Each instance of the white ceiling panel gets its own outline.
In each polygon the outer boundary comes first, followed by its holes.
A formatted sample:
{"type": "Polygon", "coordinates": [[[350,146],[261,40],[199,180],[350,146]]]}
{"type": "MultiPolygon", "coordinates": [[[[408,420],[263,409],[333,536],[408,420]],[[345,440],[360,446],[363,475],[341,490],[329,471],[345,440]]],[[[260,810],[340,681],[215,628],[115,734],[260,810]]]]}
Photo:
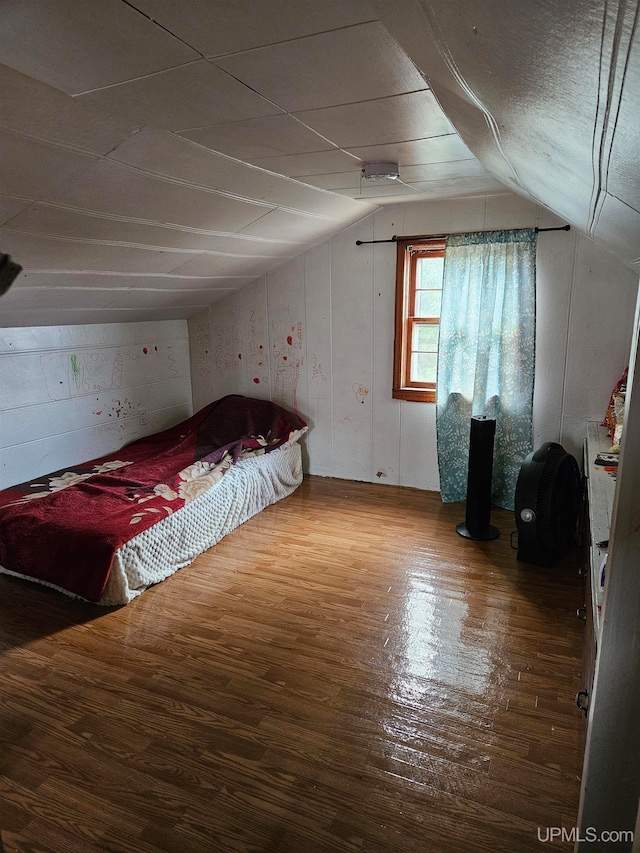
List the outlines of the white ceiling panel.
{"type": "Polygon", "coordinates": [[[119,273],[102,271],[96,272],[40,272],[26,271],[21,274],[11,289],[28,288],[44,289],[49,288],[61,288],[74,289],[79,292],[93,288],[124,290],[134,288],[142,290],[168,290],[172,291],[189,290],[209,291],[216,290],[235,290],[253,280],[254,276],[225,276],[221,277],[181,275],[169,273],[148,274],[138,273],[119,273]]]}
{"type": "Polygon", "coordinates": [[[27,134],[59,143],[68,144],[98,153],[106,153],[140,127],[140,123],[116,116],[104,114],[95,110],[60,91],[4,65],[0,65],[0,125],[27,134]]]}
{"type": "MultiPolygon", "coordinates": [[[[640,90],[640,58],[634,63],[629,63],[625,84],[620,96],[620,109],[617,117],[615,135],[612,140],[606,176],[606,191],[635,210],[640,210],[640,172],[637,167],[640,162],[640,135],[638,131],[638,94],[640,90]]],[[[636,254],[640,255],[640,245],[636,254]]]]}
{"type": "Polygon", "coordinates": [[[136,272],[150,271],[161,272],[168,272],[193,257],[193,255],[165,251],[161,252],[127,247],[116,247],[77,241],[73,239],[43,237],[13,231],[6,227],[1,227],[0,234],[3,250],[17,259],[24,268],[61,270],[68,269],[125,271],[136,272]]]}
{"type": "Polygon", "coordinates": [[[174,268],[172,272],[178,274],[200,276],[204,277],[211,276],[247,275],[253,278],[257,277],[280,266],[284,261],[279,258],[236,258],[229,256],[203,254],[189,259],[185,258],[184,263],[174,268]]]}
{"type": "Polygon", "coordinates": [[[279,114],[218,125],[183,132],[181,135],[199,144],[241,160],[311,152],[325,150],[329,142],[288,114],[279,114]]]}
{"type": "MultiPolygon", "coordinates": [[[[487,173],[477,159],[472,159],[415,166],[405,166],[400,169],[400,179],[403,183],[413,185],[419,180],[424,182],[474,176],[489,177],[487,173]]],[[[346,172],[304,177],[305,181],[317,186],[336,191],[343,189],[372,186],[362,179],[361,169],[356,169],[346,172]]],[[[382,181],[376,183],[382,186],[382,181]]]]}
{"type": "MultiPolygon", "coordinates": [[[[118,294],[112,306],[118,308],[144,308],[150,306],[157,308],[163,308],[183,306],[206,308],[211,300],[210,296],[211,292],[207,290],[152,291],[132,289],[118,294]]],[[[226,290],[225,295],[234,290],[226,290]]],[[[213,294],[214,299],[217,294],[213,294]]]]}
{"type": "Polygon", "coordinates": [[[350,155],[336,148],[332,150],[279,157],[253,159],[252,163],[262,168],[303,180],[308,175],[324,174],[334,172],[347,171],[355,166],[360,167],[360,159],[350,155]]]}
{"type": "Polygon", "coordinates": [[[259,217],[270,207],[247,203],[212,192],[189,187],[156,178],[108,160],[103,160],[90,168],[86,174],[71,177],[62,188],[50,194],[49,200],[91,211],[145,220],[183,225],[210,230],[236,231],[259,217]]]}
{"type": "Polygon", "coordinates": [[[444,198],[485,194],[504,193],[504,185],[490,174],[484,176],[457,177],[443,180],[420,182],[414,182],[410,185],[425,198],[444,198]]]}
{"type": "Polygon", "coordinates": [[[11,229],[31,232],[45,236],[65,236],[170,249],[186,249],[194,252],[203,251],[223,252],[240,256],[291,257],[300,250],[298,244],[280,240],[276,241],[228,234],[207,234],[188,229],[159,225],[150,225],[105,217],[98,214],[88,214],[22,199],[0,196],[0,225],[4,216],[11,220],[11,229]]]}
{"type": "MultiPolygon", "coordinates": [[[[170,308],[113,309],[107,310],[87,309],[76,305],[72,307],[59,307],[47,309],[34,308],[30,309],[4,309],[0,313],[0,327],[5,328],[45,326],[82,325],[101,323],[111,324],[137,322],[147,322],[183,319],[198,314],[202,309],[198,307],[189,306],[170,308]]],[[[209,301],[214,302],[224,297],[226,293],[222,292],[209,301]]],[[[10,293],[4,298],[9,299],[10,293]]]]}
{"type": "Polygon", "coordinates": [[[0,131],[0,188],[3,193],[38,198],[52,192],[69,178],[90,167],[97,161],[95,156],[55,146],[9,131],[0,131]]]}
{"type": "Polygon", "coordinates": [[[352,104],[296,113],[297,118],[342,148],[398,142],[406,140],[414,140],[454,133],[454,128],[444,114],[431,91],[425,90],[416,92],[352,104]]]}
{"type": "Polygon", "coordinates": [[[305,3],[297,0],[234,0],[182,0],[135,0],[135,6],[206,56],[215,56],[244,50],[352,25],[377,18],[368,3],[363,0],[323,0],[319,2],[305,3]]]}
{"type": "Polygon", "coordinates": [[[349,152],[364,162],[388,161],[396,162],[401,166],[416,165],[449,161],[470,159],[474,157],[457,133],[443,136],[391,144],[349,148],[349,152]]]}
{"type": "Polygon", "coordinates": [[[47,0],[2,0],[3,53],[3,63],[70,94],[76,94],[155,72],[198,59],[199,55],[191,48],[138,13],[126,3],[114,0],[47,0]]]}
{"type": "Polygon", "coordinates": [[[112,159],[185,181],[196,185],[234,194],[260,202],[330,216],[341,216],[345,213],[338,199],[328,193],[319,192],[301,183],[289,180],[279,174],[268,173],[257,168],[201,147],[190,141],[162,131],[146,129],[127,140],[110,155],[112,159]]]}
{"type": "Polygon", "coordinates": [[[604,242],[638,271],[640,267],[640,242],[638,238],[640,231],[640,212],[611,195],[606,195],[603,201],[603,208],[597,224],[594,236],[604,242]]]}
{"type": "Polygon", "coordinates": [[[235,77],[290,112],[313,109],[367,100],[424,89],[426,85],[424,79],[384,28],[377,21],[269,46],[216,60],[217,64],[231,73],[235,77]]]}
{"type": "MultiPolygon", "coordinates": [[[[76,288],[39,288],[20,289],[13,288],[7,298],[6,308],[10,310],[39,308],[44,309],[58,308],[65,305],[71,309],[76,308],[80,299],[84,308],[97,309],[162,308],[184,306],[205,308],[211,300],[209,290],[160,291],[145,289],[135,289],[114,290],[97,288],[81,291],[76,288]]],[[[233,291],[226,290],[225,294],[233,291]]]]}
{"type": "Polygon", "coordinates": [[[335,231],[332,221],[294,215],[278,209],[267,214],[260,219],[242,229],[242,233],[273,238],[277,236],[292,240],[306,240],[315,238],[319,239],[335,231]]]}
{"type": "MultiPolygon", "coordinates": [[[[332,191],[342,189],[359,187],[362,182],[361,168],[359,167],[348,171],[306,176],[300,179],[310,184],[317,187],[332,191]]],[[[357,161],[353,161],[357,167],[358,165],[357,161]]]]}
{"type": "Polygon", "coordinates": [[[23,198],[6,195],[0,195],[0,225],[1,225],[13,219],[22,211],[26,210],[32,203],[30,199],[23,198]]]}
{"type": "Polygon", "coordinates": [[[357,188],[348,188],[335,190],[338,193],[356,199],[385,199],[388,201],[392,198],[407,198],[411,197],[417,200],[420,196],[417,190],[400,182],[393,181],[387,182],[376,182],[371,183],[363,182],[361,186],[357,188]]]}
{"type": "Polygon", "coordinates": [[[420,181],[451,180],[462,177],[478,176],[487,177],[488,174],[477,159],[473,158],[465,160],[459,160],[448,162],[440,162],[410,166],[403,166],[400,173],[401,180],[412,185],[420,181]]]}
{"type": "Polygon", "coordinates": [[[42,264],[49,272],[21,274],[10,291],[32,290],[30,308],[9,308],[4,296],[0,323],[110,322],[189,316],[193,306],[175,304],[173,290],[203,291],[211,303],[383,205],[492,194],[514,186],[605,243],[632,265],[640,251],[637,93],[640,76],[633,4],[604,7],[601,0],[586,0],[586,12],[554,0],[540,0],[524,14],[495,0],[473,5],[472,0],[348,0],[28,0],[4,0],[1,15],[5,67],[0,67],[0,222],[16,262],[42,264]],[[400,182],[362,183],[363,162],[399,162],[400,182]],[[437,45],[424,11],[437,15],[442,36],[437,45]],[[92,295],[91,310],[82,307],[85,288],[103,288],[106,297],[92,295]],[[64,301],[38,299],[39,288],[56,288],[64,301]],[[154,289],[164,293],[164,308],[151,301],[154,289]],[[446,41],[450,63],[444,64],[440,49],[446,41]],[[490,110],[499,145],[483,110],[490,110]],[[169,268],[189,273],[170,276],[169,268]]]}
{"type": "Polygon", "coordinates": [[[215,65],[205,60],[200,61],[79,96],[79,100],[105,112],[125,115],[152,126],[177,131],[274,114],[282,112],[278,107],[240,83],[215,65]]]}

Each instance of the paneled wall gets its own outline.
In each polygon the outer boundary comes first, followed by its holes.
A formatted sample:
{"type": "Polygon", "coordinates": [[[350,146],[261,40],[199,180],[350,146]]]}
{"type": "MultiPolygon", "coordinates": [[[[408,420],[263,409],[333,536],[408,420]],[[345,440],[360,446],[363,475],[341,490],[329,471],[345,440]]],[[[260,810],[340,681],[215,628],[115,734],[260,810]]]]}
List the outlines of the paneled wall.
{"type": "MultiPolygon", "coordinates": [[[[308,471],[320,475],[438,489],[434,405],[391,399],[395,284],[395,244],[355,245],[355,240],[383,240],[394,236],[524,227],[563,225],[555,217],[516,195],[504,195],[391,206],[377,211],[329,240],[190,320],[195,408],[228,392],[271,398],[299,412],[311,424],[306,446],[308,471]]],[[[602,417],[612,388],[628,361],[638,277],[610,255],[573,231],[539,233],[537,263],[537,340],[534,415],[534,446],[548,440],[559,441],[580,458],[585,419],[602,417]]]]}
{"type": "Polygon", "coordinates": [[[192,414],[188,336],[186,320],[175,321],[100,325],[0,329],[0,488],[106,454],[137,438],[170,426],[192,414]]]}

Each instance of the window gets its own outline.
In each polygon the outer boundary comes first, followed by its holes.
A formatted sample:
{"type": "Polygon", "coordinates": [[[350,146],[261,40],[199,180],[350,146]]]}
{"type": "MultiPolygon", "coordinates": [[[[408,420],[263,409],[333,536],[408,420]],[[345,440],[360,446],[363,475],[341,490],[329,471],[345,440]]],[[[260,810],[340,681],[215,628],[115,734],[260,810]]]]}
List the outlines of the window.
{"type": "Polygon", "coordinates": [[[424,402],[435,402],[437,359],[445,243],[443,238],[402,238],[397,241],[396,301],[393,398],[424,402]]]}

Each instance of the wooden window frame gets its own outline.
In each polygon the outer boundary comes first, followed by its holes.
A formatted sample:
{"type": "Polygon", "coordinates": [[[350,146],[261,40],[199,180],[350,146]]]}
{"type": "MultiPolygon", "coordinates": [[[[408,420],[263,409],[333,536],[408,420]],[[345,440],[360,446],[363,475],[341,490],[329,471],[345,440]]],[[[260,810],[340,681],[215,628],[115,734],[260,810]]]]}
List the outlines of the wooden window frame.
{"type": "Polygon", "coordinates": [[[394,347],[393,398],[418,402],[436,402],[436,383],[417,383],[410,380],[410,370],[412,331],[415,323],[439,325],[439,318],[419,318],[411,315],[415,300],[417,260],[425,255],[436,257],[444,256],[445,241],[443,237],[433,238],[422,236],[397,238],[395,328],[394,347]],[[418,251],[413,251],[416,246],[420,247],[418,251]]]}

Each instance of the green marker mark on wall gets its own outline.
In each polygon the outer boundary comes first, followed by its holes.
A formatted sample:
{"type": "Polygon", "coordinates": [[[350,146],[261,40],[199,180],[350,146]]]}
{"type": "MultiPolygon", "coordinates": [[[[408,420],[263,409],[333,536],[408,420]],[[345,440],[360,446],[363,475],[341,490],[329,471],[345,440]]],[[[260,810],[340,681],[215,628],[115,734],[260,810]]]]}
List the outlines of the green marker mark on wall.
{"type": "Polygon", "coordinates": [[[79,370],[77,361],[77,357],[74,353],[71,357],[71,366],[74,377],[76,380],[79,376],[79,370]]]}

